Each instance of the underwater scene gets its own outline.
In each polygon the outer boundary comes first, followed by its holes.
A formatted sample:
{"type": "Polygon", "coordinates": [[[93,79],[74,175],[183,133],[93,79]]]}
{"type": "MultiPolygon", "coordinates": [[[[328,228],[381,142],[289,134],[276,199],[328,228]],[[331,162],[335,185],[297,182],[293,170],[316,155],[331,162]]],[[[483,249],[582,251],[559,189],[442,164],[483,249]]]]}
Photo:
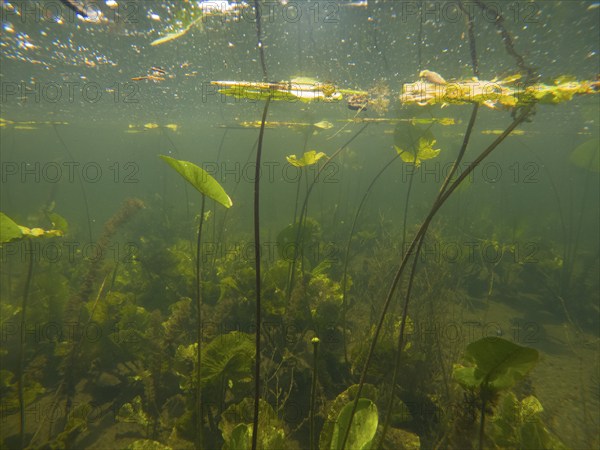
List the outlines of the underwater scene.
{"type": "Polygon", "coordinates": [[[0,70],[0,449],[205,450],[597,449],[600,445],[600,3],[595,1],[211,0],[2,0],[0,70]]]}

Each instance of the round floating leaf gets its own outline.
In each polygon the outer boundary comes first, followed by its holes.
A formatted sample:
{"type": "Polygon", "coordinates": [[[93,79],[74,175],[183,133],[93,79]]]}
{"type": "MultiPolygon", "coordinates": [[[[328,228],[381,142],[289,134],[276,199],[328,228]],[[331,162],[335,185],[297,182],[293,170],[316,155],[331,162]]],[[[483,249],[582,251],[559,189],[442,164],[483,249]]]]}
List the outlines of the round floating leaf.
{"type": "Polygon", "coordinates": [[[319,152],[317,153],[314,149],[304,153],[301,159],[297,159],[296,155],[286,156],[288,163],[296,167],[303,167],[313,165],[317,163],[321,159],[327,155],[323,152],[319,152]]]}
{"type": "Polygon", "coordinates": [[[185,179],[201,193],[223,205],[227,208],[232,206],[232,201],[220,184],[207,172],[203,169],[192,163],[187,161],[179,160],[163,155],[159,157],[172,167],[185,179]]]}

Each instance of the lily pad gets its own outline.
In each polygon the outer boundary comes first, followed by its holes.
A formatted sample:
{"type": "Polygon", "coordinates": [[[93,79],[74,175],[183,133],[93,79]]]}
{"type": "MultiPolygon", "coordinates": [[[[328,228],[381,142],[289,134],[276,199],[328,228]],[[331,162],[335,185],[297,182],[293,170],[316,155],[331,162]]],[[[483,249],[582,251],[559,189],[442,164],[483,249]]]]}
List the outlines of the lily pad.
{"type": "Polygon", "coordinates": [[[159,157],[172,167],[198,191],[229,209],[232,205],[232,201],[220,184],[207,172],[203,169],[192,163],[187,161],[179,160],[163,155],[159,157]]]}
{"type": "Polygon", "coordinates": [[[323,152],[318,152],[318,153],[314,150],[309,150],[311,151],[305,152],[302,158],[298,159],[294,153],[294,155],[286,156],[288,163],[296,167],[303,167],[313,165],[317,163],[321,158],[326,157],[326,154],[323,152]]]}
{"type": "Polygon", "coordinates": [[[432,159],[438,156],[441,150],[433,148],[437,141],[432,132],[428,129],[424,129],[414,124],[401,122],[396,127],[394,134],[394,146],[402,160],[406,163],[413,164],[417,167],[421,166],[422,161],[432,159]]]}

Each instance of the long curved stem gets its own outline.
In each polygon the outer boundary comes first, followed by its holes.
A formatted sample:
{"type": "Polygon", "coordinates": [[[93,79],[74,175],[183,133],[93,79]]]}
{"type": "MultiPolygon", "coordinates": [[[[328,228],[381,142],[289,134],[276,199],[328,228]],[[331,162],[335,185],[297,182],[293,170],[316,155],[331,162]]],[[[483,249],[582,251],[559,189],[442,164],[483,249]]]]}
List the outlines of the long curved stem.
{"type": "MultiPolygon", "coordinates": [[[[270,95],[266,101],[264,107],[258,141],[255,170],[254,191],[254,239],[255,255],[256,299],[255,350],[255,382],[252,441],[252,450],[257,450],[259,412],[260,388],[260,368],[261,346],[261,260],[260,233],[260,168],[262,153],[262,148],[265,128],[265,124],[271,99],[270,95]]],[[[268,75],[264,52],[264,47],[262,41],[262,35],[261,12],[259,0],[254,1],[257,36],[257,46],[259,50],[261,64],[263,75],[263,81],[268,82],[268,75]]]]}
{"type": "MultiPolygon", "coordinates": [[[[440,193],[416,234],[401,262],[395,277],[389,290],[380,315],[378,323],[375,330],[361,375],[355,399],[353,405],[348,426],[343,439],[341,448],[344,449],[348,438],[351,425],[366,378],[367,372],[370,365],[385,318],[391,302],[409,259],[414,253],[419,242],[425,234],[433,218],[456,189],[491,152],[495,150],[514,129],[527,119],[535,104],[530,104],[520,112],[520,115],[507,127],[505,131],[488,146],[461,174],[444,192],[440,193]]],[[[405,299],[400,330],[399,340],[402,346],[405,329],[408,306],[408,298],[405,299]]]]}
{"type": "Polygon", "coordinates": [[[313,371],[311,389],[310,408],[309,412],[310,430],[310,450],[314,450],[315,446],[315,441],[314,437],[315,433],[315,419],[314,415],[315,411],[316,396],[317,382],[317,368],[318,356],[319,338],[315,336],[312,340],[313,346],[313,371]]]}
{"type": "Polygon", "coordinates": [[[258,427],[259,415],[260,383],[261,365],[260,367],[261,347],[261,256],[260,233],[260,169],[262,154],[262,150],[266,119],[271,99],[271,96],[266,100],[261,121],[261,126],[259,135],[256,159],[254,189],[254,238],[255,260],[256,312],[255,313],[256,318],[255,329],[255,378],[254,409],[252,443],[252,450],[257,450],[257,444],[258,427]]]}

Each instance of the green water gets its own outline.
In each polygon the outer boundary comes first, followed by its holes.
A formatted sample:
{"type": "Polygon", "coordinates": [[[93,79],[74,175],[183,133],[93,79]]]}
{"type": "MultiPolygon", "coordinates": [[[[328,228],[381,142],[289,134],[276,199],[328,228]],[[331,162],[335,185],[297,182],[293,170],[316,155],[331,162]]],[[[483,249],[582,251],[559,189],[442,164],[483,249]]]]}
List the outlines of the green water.
{"type": "MultiPolygon", "coordinates": [[[[599,75],[600,4],[581,1],[465,2],[428,2],[368,0],[364,2],[314,1],[261,2],[264,61],[269,82],[309,77],[340,90],[368,91],[366,110],[349,109],[347,93],[340,101],[269,101],[263,138],[259,204],[261,321],[260,396],[257,449],[339,449],[371,344],[378,333],[345,449],[377,448],[386,427],[383,448],[485,448],[596,448],[600,443],[599,276],[599,102],[593,91],[555,105],[541,104],[475,168],[469,166],[524,111],[480,106],[457,175],[472,170],[428,222],[427,218],[464,141],[474,105],[405,105],[399,99],[403,84],[418,81],[420,70],[434,70],[450,82],[474,77],[467,19],[471,12],[480,80],[495,80],[531,70],[530,82],[551,85],[560,77],[593,83],[599,75]],[[413,146],[420,136],[440,152],[417,167],[399,158],[394,147],[413,146]],[[487,337],[501,338],[483,354],[504,360],[488,372],[466,346],[487,337]],[[532,364],[503,357],[504,340],[538,351],[532,364]],[[425,222],[427,230],[416,261],[411,256],[386,303],[403,258],[425,222]],[[297,169],[285,158],[314,150],[327,154],[317,164],[297,169]],[[464,386],[457,366],[476,367],[484,385],[464,386]],[[502,14],[503,34],[484,5],[502,14]],[[492,389],[494,379],[513,381],[492,389]],[[397,355],[401,327],[404,347],[397,355]]],[[[0,307],[0,448],[164,448],[251,449],[255,387],[256,275],[255,234],[255,162],[265,101],[219,95],[211,80],[263,81],[254,8],[246,4],[171,2],[87,2],[91,21],[78,18],[60,1],[3,2],[0,67],[1,212],[17,224],[63,235],[34,237],[2,227],[0,307]],[[203,167],[227,191],[234,205],[228,209],[206,198],[199,255],[202,322],[201,397],[197,400],[198,286],[196,274],[197,231],[203,202],[201,194],[158,157],[161,153],[203,167]],[[199,18],[185,35],[160,45],[151,43],[199,18]]]]}

